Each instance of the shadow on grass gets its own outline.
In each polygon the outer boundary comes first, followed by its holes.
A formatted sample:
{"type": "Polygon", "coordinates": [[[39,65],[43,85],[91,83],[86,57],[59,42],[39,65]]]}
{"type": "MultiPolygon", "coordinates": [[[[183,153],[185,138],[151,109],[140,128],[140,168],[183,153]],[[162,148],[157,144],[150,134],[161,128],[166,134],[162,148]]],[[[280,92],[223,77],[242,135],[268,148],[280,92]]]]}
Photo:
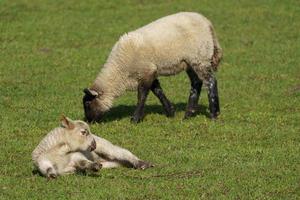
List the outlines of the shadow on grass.
{"type": "MultiPolygon", "coordinates": [[[[101,176],[98,172],[92,172],[80,171],[76,171],[73,175],[85,176],[90,177],[97,178],[101,176]]],[[[52,179],[46,178],[39,170],[35,169],[32,170],[32,175],[35,176],[45,177],[48,181],[50,180],[54,180],[52,179]]]]}
{"type": "MultiPolygon", "coordinates": [[[[102,122],[108,122],[116,120],[119,120],[123,118],[130,117],[132,116],[136,107],[136,105],[119,105],[114,107],[107,113],[105,115],[101,121],[102,122]]],[[[161,105],[146,105],[145,108],[145,115],[152,114],[158,114],[165,115],[164,111],[161,105]]],[[[207,112],[208,107],[204,105],[199,105],[197,111],[194,116],[199,115],[199,114],[204,115],[209,119],[210,115],[208,111],[207,112]]],[[[173,104],[175,108],[175,116],[177,111],[178,112],[185,111],[186,107],[186,103],[176,103],[178,104],[173,104]]]]}

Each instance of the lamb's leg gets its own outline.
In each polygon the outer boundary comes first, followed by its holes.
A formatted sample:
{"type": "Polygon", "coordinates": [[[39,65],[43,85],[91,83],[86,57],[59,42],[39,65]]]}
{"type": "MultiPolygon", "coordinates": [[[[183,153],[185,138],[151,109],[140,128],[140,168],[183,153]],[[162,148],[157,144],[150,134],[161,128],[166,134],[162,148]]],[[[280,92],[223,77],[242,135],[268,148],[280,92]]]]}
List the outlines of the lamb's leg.
{"type": "Polygon", "coordinates": [[[82,172],[86,172],[88,170],[94,172],[95,172],[99,171],[102,167],[103,166],[99,163],[95,162],[90,162],[85,160],[81,160],[68,166],[62,171],[61,175],[72,174],[79,171],[82,172]]]}
{"type": "Polygon", "coordinates": [[[116,162],[123,166],[132,167],[138,169],[145,169],[153,166],[151,163],[144,161],[141,160],[136,156],[126,149],[120,147],[116,145],[114,145],[110,142],[104,139],[97,136],[94,136],[97,144],[97,148],[92,152],[94,152],[101,157],[107,161],[116,162]]]}
{"type": "Polygon", "coordinates": [[[150,87],[148,87],[142,84],[141,83],[138,87],[138,101],[137,106],[132,118],[131,117],[131,121],[137,123],[141,121],[144,115],[144,108],[147,97],[149,93],[150,87]]]}
{"type": "Polygon", "coordinates": [[[100,163],[102,164],[102,168],[116,168],[120,166],[121,166],[121,164],[117,162],[111,161],[101,161],[100,163]]]}
{"type": "Polygon", "coordinates": [[[84,171],[89,170],[95,172],[99,171],[102,167],[102,164],[99,162],[93,162],[86,160],[81,160],[77,162],[75,167],[76,167],[77,170],[84,171]]]}
{"type": "Polygon", "coordinates": [[[188,67],[186,71],[191,82],[191,88],[187,106],[184,118],[186,119],[192,117],[196,112],[197,107],[198,105],[199,97],[201,92],[201,88],[203,83],[195,72],[191,67],[188,67]]]}
{"type": "Polygon", "coordinates": [[[211,78],[210,76],[208,83],[207,82],[208,92],[209,107],[211,118],[213,119],[217,118],[217,117],[220,113],[219,99],[218,94],[217,82],[216,78],[212,76],[211,78]]]}
{"type": "Polygon", "coordinates": [[[175,110],[174,107],[171,103],[167,98],[164,93],[161,87],[158,79],[155,79],[152,84],[151,86],[151,90],[154,94],[160,101],[163,106],[164,109],[167,117],[174,117],[175,110]]]}
{"type": "Polygon", "coordinates": [[[80,171],[84,172],[88,170],[93,171],[99,171],[100,167],[101,169],[101,164],[92,161],[87,159],[81,152],[76,152],[68,154],[70,155],[70,160],[67,166],[66,166],[60,171],[60,175],[64,175],[71,174],[75,173],[76,171],[80,171]]]}
{"type": "Polygon", "coordinates": [[[38,168],[41,173],[49,179],[53,179],[57,177],[57,172],[55,168],[54,167],[54,166],[50,160],[46,159],[40,159],[38,162],[38,168]]]}
{"type": "Polygon", "coordinates": [[[84,171],[88,170],[96,172],[100,170],[102,167],[101,163],[99,162],[94,162],[86,158],[82,153],[78,152],[74,153],[73,153],[71,157],[71,160],[70,165],[65,169],[72,169],[72,167],[80,171],[84,171]]]}

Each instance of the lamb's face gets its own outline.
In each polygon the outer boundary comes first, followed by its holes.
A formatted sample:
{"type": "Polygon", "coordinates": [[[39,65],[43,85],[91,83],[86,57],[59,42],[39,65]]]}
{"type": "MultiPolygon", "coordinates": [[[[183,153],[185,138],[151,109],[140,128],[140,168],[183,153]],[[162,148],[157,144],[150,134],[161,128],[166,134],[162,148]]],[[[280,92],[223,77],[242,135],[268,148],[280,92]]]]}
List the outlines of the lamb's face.
{"type": "Polygon", "coordinates": [[[71,151],[92,151],[96,149],[96,143],[94,138],[92,135],[88,125],[84,122],[79,120],[75,121],[73,121],[65,117],[62,120],[62,124],[65,129],[67,141],[71,151]]]}
{"type": "Polygon", "coordinates": [[[83,105],[86,119],[88,122],[99,121],[100,121],[103,116],[104,112],[104,110],[102,107],[101,99],[99,98],[100,96],[101,95],[97,92],[93,90],[89,89],[84,89],[84,92],[85,94],[83,98],[83,105]]]}

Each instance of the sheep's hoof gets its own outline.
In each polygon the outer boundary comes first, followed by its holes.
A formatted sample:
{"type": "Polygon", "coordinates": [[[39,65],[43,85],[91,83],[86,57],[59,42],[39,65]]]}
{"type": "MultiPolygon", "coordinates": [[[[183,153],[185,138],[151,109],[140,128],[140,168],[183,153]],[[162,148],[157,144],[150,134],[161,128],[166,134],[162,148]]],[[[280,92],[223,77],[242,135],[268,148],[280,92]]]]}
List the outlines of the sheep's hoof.
{"type": "Polygon", "coordinates": [[[148,168],[154,167],[154,165],[149,162],[143,161],[141,160],[140,159],[135,167],[136,169],[140,169],[144,170],[148,168]]]}
{"type": "Polygon", "coordinates": [[[175,115],[175,109],[173,105],[172,105],[166,113],[166,116],[170,118],[173,118],[175,115]]]}
{"type": "Polygon", "coordinates": [[[210,115],[210,119],[213,120],[217,120],[220,113],[218,112],[216,113],[211,113],[210,115]]]}
{"type": "Polygon", "coordinates": [[[185,112],[185,114],[184,119],[188,119],[195,116],[196,114],[196,110],[189,110],[185,112]]]}
{"type": "Polygon", "coordinates": [[[142,118],[134,116],[132,117],[131,118],[131,122],[136,124],[142,121],[142,118]]]}

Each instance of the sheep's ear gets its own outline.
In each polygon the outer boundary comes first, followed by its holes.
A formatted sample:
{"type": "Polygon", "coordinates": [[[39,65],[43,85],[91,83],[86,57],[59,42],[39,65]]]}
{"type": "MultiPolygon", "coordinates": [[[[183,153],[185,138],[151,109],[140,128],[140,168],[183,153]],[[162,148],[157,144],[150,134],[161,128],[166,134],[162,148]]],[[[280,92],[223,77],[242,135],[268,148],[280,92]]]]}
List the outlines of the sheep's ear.
{"type": "Polygon", "coordinates": [[[97,92],[97,91],[87,88],[86,87],[83,91],[86,95],[94,97],[96,97],[102,94],[97,92]]]}
{"type": "Polygon", "coordinates": [[[61,121],[61,126],[68,129],[74,129],[75,127],[75,125],[72,120],[67,117],[63,115],[62,114],[61,121]]]}

